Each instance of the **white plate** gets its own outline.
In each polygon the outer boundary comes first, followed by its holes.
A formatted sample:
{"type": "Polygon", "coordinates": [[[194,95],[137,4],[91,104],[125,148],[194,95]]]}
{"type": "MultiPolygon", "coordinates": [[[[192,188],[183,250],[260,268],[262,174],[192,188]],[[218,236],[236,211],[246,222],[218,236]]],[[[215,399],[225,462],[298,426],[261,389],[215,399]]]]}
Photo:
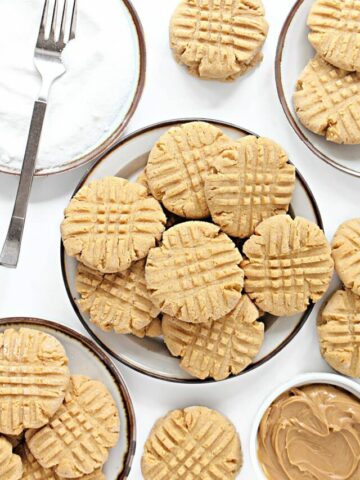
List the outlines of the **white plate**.
{"type": "Polygon", "coordinates": [[[298,0],[290,12],[284,24],[279,39],[276,57],[276,66],[275,71],[277,88],[280,101],[289,122],[299,137],[315,155],[334,167],[349,174],[360,177],[360,145],[338,145],[328,141],[322,136],[312,133],[301,124],[295,112],[292,99],[298,78],[310,59],[316,54],[308,39],[307,17],[315,0],[298,0]]]}
{"type": "Polygon", "coordinates": [[[269,406],[281,395],[292,388],[297,387],[314,384],[323,384],[332,385],[347,391],[352,394],[360,400],[360,385],[354,381],[337,374],[323,373],[306,373],[298,376],[288,381],[287,383],[276,389],[267,397],[257,414],[253,423],[250,440],[250,454],[253,467],[256,473],[256,478],[259,480],[268,480],[263,471],[257,455],[258,449],[258,430],[262,419],[269,406]]]}
{"type": "Polygon", "coordinates": [[[62,325],[50,321],[23,317],[25,318],[6,318],[0,320],[0,332],[8,328],[18,328],[23,327],[36,329],[52,335],[59,340],[65,349],[69,360],[69,365],[71,374],[85,375],[104,383],[112,395],[117,405],[120,417],[120,437],[116,446],[109,451],[109,457],[103,470],[107,480],[127,480],[135,452],[136,442],[136,431],[135,416],[128,390],[119,372],[111,361],[95,344],[78,333],[62,325]]]}
{"type": "MultiPolygon", "coordinates": [[[[64,51],[64,63],[70,66],[64,76],[55,83],[50,94],[48,111],[45,120],[35,175],[48,175],[70,170],[97,159],[116,143],[136,109],[144,87],[146,63],[145,42],[141,23],[134,8],[129,0],[85,1],[79,1],[76,39],[64,51]],[[109,62],[102,61],[92,47],[96,39],[105,37],[107,44],[116,43],[105,54],[117,64],[116,72],[109,73],[109,62]],[[98,85],[92,81],[86,83],[82,90],[77,81],[78,70],[88,71],[89,79],[95,71],[103,78],[98,85]],[[66,129],[64,118],[74,117],[74,123],[83,134],[72,137],[73,132],[66,129]],[[96,130],[88,119],[96,117],[96,130]],[[114,99],[108,98],[108,88],[114,92],[114,99]],[[106,24],[110,17],[114,19],[112,23],[106,24]],[[73,143],[73,149],[65,148],[73,143]],[[42,154],[46,155],[46,161],[42,159],[42,154]],[[72,52],[76,52],[78,56],[72,56],[72,52]],[[48,161],[49,157],[57,160],[48,161]],[[55,125],[50,121],[56,119],[55,125]],[[60,149],[63,144],[64,152],[60,149]]],[[[22,28],[27,28],[29,22],[37,26],[31,31],[33,39],[25,52],[25,45],[21,45],[22,51],[21,64],[9,63],[8,75],[3,80],[9,88],[9,96],[0,105],[0,113],[7,117],[7,102],[20,102],[19,95],[23,103],[22,108],[29,113],[29,126],[31,117],[33,91],[34,99],[40,87],[40,76],[36,74],[32,58],[38,30],[37,19],[40,25],[41,13],[45,0],[17,0],[16,6],[11,7],[11,0],[7,0],[0,8],[0,15],[9,17],[9,21],[16,18],[14,34],[21,35],[22,28]],[[27,85],[26,94],[17,88],[12,92],[10,87],[12,76],[21,69],[27,85]],[[27,22],[29,16],[31,21],[27,22]]],[[[21,122],[21,132],[17,148],[9,148],[8,157],[15,156],[20,160],[25,150],[28,127],[21,122]]],[[[20,174],[19,162],[11,163],[3,159],[0,165],[0,173],[20,174]]],[[[26,30],[27,38],[31,34],[26,30]]],[[[5,141],[4,149],[8,145],[5,141]]]]}
{"type": "MultiPolygon", "coordinates": [[[[121,362],[140,372],[163,380],[201,383],[205,382],[193,378],[179,367],[179,360],[171,356],[161,338],[154,339],[150,338],[139,339],[131,335],[116,335],[110,332],[104,332],[89,321],[89,317],[78,310],[77,301],[79,297],[75,287],[75,278],[77,261],[73,258],[67,256],[62,248],[61,257],[63,276],[69,298],[78,317],[90,334],[108,353],[121,362]]],[[[149,152],[154,144],[163,133],[172,126],[196,119],[179,119],[150,126],[136,132],[124,139],[106,155],[95,164],[81,181],[76,190],[96,179],[104,177],[117,175],[134,181],[146,164],[149,152]]],[[[310,305],[306,312],[292,317],[275,318],[270,316],[263,317],[266,327],[265,340],[260,352],[253,364],[248,367],[243,373],[251,370],[261,365],[270,359],[285,347],[299,331],[311,312],[314,305],[310,305]]],[[[292,213],[305,217],[322,227],[321,217],[314,198],[309,188],[301,175],[297,172],[296,186],[292,203],[292,213]]],[[[230,137],[237,138],[251,133],[239,127],[223,122],[206,119],[200,119],[210,122],[219,127],[230,137]]]]}

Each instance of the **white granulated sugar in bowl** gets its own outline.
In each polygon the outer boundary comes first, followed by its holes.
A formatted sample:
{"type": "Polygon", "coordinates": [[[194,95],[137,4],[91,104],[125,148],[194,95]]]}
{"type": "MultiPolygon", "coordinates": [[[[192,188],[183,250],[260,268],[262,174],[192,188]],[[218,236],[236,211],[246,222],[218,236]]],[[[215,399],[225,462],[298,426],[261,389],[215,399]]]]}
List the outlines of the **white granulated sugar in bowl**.
{"type": "MultiPolygon", "coordinates": [[[[66,47],[63,58],[68,71],[52,86],[36,169],[50,169],[66,164],[87,153],[100,144],[114,131],[129,109],[136,91],[139,74],[139,54],[135,30],[126,7],[120,0],[79,0],[76,39],[66,47]]],[[[38,33],[44,0],[0,0],[0,164],[12,169],[21,169],[33,106],[40,87],[40,77],[33,64],[34,49],[38,33]]]]}

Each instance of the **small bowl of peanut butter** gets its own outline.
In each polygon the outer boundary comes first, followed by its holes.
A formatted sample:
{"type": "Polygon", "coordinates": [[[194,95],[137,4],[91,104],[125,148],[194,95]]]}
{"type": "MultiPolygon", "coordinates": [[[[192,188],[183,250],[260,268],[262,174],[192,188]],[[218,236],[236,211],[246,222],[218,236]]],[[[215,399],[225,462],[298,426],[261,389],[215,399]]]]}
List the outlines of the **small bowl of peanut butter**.
{"type": "Polygon", "coordinates": [[[262,406],[255,419],[251,435],[250,454],[258,480],[360,480],[360,383],[335,374],[321,373],[310,373],[298,376],[270,394],[262,406]]]}

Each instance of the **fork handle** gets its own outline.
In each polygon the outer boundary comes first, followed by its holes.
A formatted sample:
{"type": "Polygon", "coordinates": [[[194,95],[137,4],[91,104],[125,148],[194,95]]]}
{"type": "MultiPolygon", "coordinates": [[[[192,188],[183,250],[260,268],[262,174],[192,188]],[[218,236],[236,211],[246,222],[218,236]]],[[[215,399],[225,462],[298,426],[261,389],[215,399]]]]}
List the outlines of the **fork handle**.
{"type": "Polygon", "coordinates": [[[20,252],[21,244],[30,193],[34,175],[35,167],[42,129],[47,107],[47,103],[42,100],[36,100],[34,106],[26,148],[20,178],[15,203],[7,235],[0,257],[0,265],[11,268],[16,268],[18,261],[20,252]]]}

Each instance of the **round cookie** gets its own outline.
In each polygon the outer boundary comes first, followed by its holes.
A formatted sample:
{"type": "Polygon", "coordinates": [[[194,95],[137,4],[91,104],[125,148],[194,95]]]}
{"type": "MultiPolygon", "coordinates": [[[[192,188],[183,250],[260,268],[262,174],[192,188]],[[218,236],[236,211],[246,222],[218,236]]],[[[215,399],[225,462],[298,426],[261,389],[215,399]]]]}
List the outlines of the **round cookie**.
{"type": "Polygon", "coordinates": [[[360,297],[356,295],[349,290],[338,290],[332,296],[319,316],[318,321],[318,333],[320,342],[321,352],[324,358],[332,368],[341,373],[353,377],[360,378],[360,297]]]}
{"type": "MultiPolygon", "coordinates": [[[[18,448],[18,452],[21,458],[23,467],[23,473],[22,480],[63,480],[63,477],[58,476],[50,469],[43,468],[37,461],[31,453],[25,444],[18,448]]],[[[99,468],[91,474],[83,476],[72,480],[106,480],[104,475],[99,468]]]]}
{"type": "Polygon", "coordinates": [[[240,299],[243,286],[243,272],[239,265],[242,259],[240,253],[228,236],[220,231],[219,227],[208,222],[185,222],[165,231],[162,246],[150,250],[146,265],[146,281],[153,303],[165,313],[185,322],[196,323],[203,323],[217,320],[225,315],[233,309],[240,299]]]}
{"type": "Polygon", "coordinates": [[[164,340],[172,355],[181,357],[180,367],[199,379],[211,377],[218,381],[226,378],[232,374],[237,375],[249,365],[258,353],[264,340],[264,324],[258,321],[259,312],[247,295],[243,295],[238,304],[231,312],[221,319],[209,324],[189,324],[165,315],[162,324],[164,340]]]}
{"type": "Polygon", "coordinates": [[[347,221],[340,225],[336,232],[332,242],[332,255],[335,262],[335,269],[346,288],[352,290],[355,294],[360,295],[360,218],[347,221]]]}
{"type": "Polygon", "coordinates": [[[359,49],[360,39],[360,8],[357,0],[316,0],[311,9],[308,19],[308,25],[311,31],[308,36],[310,42],[321,57],[331,64],[347,71],[360,71],[360,53],[359,49]]]}
{"type": "Polygon", "coordinates": [[[119,435],[119,417],[117,408],[111,394],[102,383],[83,376],[71,376],[70,386],[66,394],[64,403],[52,418],[49,424],[35,432],[30,430],[26,432],[26,440],[30,451],[43,468],[52,469],[56,475],[66,478],[74,478],[89,474],[102,467],[108,456],[108,449],[112,447],[117,443],[119,435]]]}
{"type": "Polygon", "coordinates": [[[0,334],[0,374],[1,378],[0,389],[0,432],[6,435],[18,435],[28,428],[39,428],[45,425],[62,404],[69,381],[70,376],[68,366],[68,359],[64,349],[56,338],[41,331],[28,328],[7,329],[0,334]]]}
{"type": "Polygon", "coordinates": [[[247,136],[236,142],[232,148],[222,153],[213,163],[205,182],[205,191],[207,201],[213,221],[220,226],[223,231],[229,235],[240,238],[246,238],[253,234],[256,226],[263,220],[277,214],[283,214],[288,211],[295,185],[295,167],[289,163],[287,155],[279,145],[269,139],[252,136],[247,136]]]}
{"type": "Polygon", "coordinates": [[[79,309],[90,315],[90,321],[106,332],[112,330],[120,334],[134,334],[138,336],[145,336],[145,330],[160,312],[151,301],[145,280],[145,259],[133,263],[128,270],[114,274],[101,274],[79,263],[76,276],[76,288],[82,298],[78,301],[79,309]]]}
{"type": "Polygon", "coordinates": [[[23,470],[22,463],[20,457],[12,452],[12,446],[10,442],[4,437],[0,436],[0,476],[1,480],[19,480],[23,478],[22,476],[23,470]]]}
{"type": "Polygon", "coordinates": [[[340,144],[360,144],[360,73],[350,73],[332,66],[317,55],[315,58],[311,59],[299,78],[293,98],[296,113],[302,124],[312,132],[326,137],[329,141],[340,144]]]}
{"type": "Polygon", "coordinates": [[[141,467],[144,480],[181,480],[185,478],[194,479],[231,480],[235,479],[242,466],[242,457],[240,439],[232,423],[225,417],[216,411],[203,407],[190,407],[182,410],[174,410],[156,422],[146,442],[141,463],[141,467]]]}
{"type": "Polygon", "coordinates": [[[195,219],[206,218],[210,213],[205,199],[204,182],[210,166],[216,157],[229,146],[232,142],[220,129],[206,122],[190,122],[185,124],[173,127],[163,134],[153,148],[150,153],[146,169],[146,174],[150,190],[153,196],[164,204],[167,210],[180,216],[195,219]]]}
{"type": "Polygon", "coordinates": [[[130,183],[123,178],[107,177],[96,181],[82,187],[72,199],[65,211],[65,218],[61,226],[61,230],[65,251],[69,256],[73,256],[89,267],[104,273],[115,273],[126,270],[132,262],[146,257],[150,248],[160,239],[165,227],[166,218],[159,203],[153,198],[149,197],[146,188],[136,183],[130,183]]]}
{"type": "Polygon", "coordinates": [[[265,13],[261,0],[181,0],[172,17],[170,27],[170,44],[176,60],[187,67],[191,74],[204,78],[222,80],[232,80],[242,75],[262,60],[261,49],[266,38],[268,30],[268,24],[264,17],[265,13]]]}
{"type": "Polygon", "coordinates": [[[255,233],[244,245],[243,252],[246,257],[242,264],[245,274],[245,290],[260,310],[276,316],[288,316],[305,311],[311,301],[316,302],[321,298],[327,289],[331,280],[333,272],[333,261],[331,257],[331,249],[322,230],[315,224],[301,217],[297,217],[293,220],[289,215],[279,215],[265,220],[256,228],[255,233]]]}

